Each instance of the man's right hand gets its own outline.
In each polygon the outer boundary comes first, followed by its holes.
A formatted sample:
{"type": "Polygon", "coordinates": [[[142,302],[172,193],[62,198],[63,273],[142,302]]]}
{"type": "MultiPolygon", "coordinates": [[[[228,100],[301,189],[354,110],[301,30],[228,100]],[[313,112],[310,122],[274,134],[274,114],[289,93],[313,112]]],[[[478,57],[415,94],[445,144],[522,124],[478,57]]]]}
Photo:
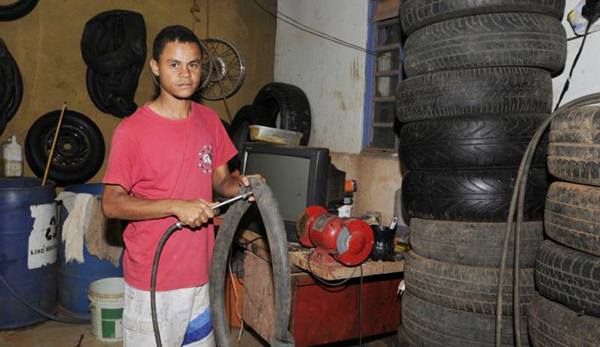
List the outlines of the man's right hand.
{"type": "Polygon", "coordinates": [[[197,228],[207,223],[210,219],[214,217],[214,213],[209,203],[201,199],[195,200],[175,200],[173,206],[173,213],[178,219],[182,223],[191,228],[197,228]]]}

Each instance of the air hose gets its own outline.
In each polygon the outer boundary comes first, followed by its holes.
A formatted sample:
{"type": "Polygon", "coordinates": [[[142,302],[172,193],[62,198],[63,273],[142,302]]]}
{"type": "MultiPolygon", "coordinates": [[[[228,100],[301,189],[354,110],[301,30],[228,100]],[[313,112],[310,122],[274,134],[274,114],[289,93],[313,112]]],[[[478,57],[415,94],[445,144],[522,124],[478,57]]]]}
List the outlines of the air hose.
{"type": "MultiPolygon", "coordinates": [[[[250,188],[242,187],[239,192],[243,194],[252,191],[257,203],[267,231],[273,268],[275,293],[275,311],[273,337],[270,346],[281,347],[294,346],[293,338],[288,330],[290,314],[291,294],[289,263],[287,248],[287,240],[284,226],[277,202],[268,186],[263,179],[250,177],[250,188]]],[[[238,224],[251,203],[245,200],[240,200],[231,206],[223,217],[225,222],[220,226],[215,242],[210,272],[209,291],[212,323],[216,340],[218,346],[229,347],[230,343],[224,304],[225,280],[229,252],[238,224]]],[[[161,253],[164,246],[171,235],[184,226],[179,222],[169,227],[160,240],[154,258],[151,279],[151,303],[152,319],[156,344],[158,347],[162,347],[157,317],[155,296],[157,271],[161,253]]]]}

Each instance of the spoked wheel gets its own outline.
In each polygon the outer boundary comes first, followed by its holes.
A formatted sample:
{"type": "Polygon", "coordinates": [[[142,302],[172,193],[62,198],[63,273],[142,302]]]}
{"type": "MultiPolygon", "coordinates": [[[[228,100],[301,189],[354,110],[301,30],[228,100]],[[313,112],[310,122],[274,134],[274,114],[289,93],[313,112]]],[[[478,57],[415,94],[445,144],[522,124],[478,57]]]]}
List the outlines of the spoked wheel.
{"type": "Polygon", "coordinates": [[[218,38],[209,38],[204,41],[210,54],[209,59],[212,63],[213,68],[211,72],[208,76],[206,85],[200,88],[200,94],[204,99],[211,100],[218,100],[230,97],[238,91],[242,84],[245,77],[245,64],[240,53],[233,44],[225,40],[218,38]]]}

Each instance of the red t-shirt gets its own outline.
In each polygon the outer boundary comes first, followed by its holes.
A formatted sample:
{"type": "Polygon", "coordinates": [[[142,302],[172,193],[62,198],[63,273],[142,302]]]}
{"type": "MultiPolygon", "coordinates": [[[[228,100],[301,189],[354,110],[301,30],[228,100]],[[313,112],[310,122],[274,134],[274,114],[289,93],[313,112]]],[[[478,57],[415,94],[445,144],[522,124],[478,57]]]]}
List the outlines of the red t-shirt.
{"type": "MultiPolygon", "coordinates": [[[[186,119],[173,120],[160,116],[145,105],[121,122],[114,132],[108,164],[103,183],[120,185],[134,197],[154,200],[159,199],[202,199],[212,202],[212,175],[215,168],[225,164],[236,152],[216,112],[200,104],[192,103],[191,113],[186,119]]],[[[208,282],[208,274],[214,241],[213,225],[195,231],[185,228],[174,233],[165,245],[161,256],[157,278],[157,290],[169,290],[199,286],[208,282]]],[[[124,278],[129,285],[142,290],[150,290],[152,263],[158,243],[167,228],[177,221],[175,217],[130,222],[124,232],[125,250],[123,260],[124,278]]]]}

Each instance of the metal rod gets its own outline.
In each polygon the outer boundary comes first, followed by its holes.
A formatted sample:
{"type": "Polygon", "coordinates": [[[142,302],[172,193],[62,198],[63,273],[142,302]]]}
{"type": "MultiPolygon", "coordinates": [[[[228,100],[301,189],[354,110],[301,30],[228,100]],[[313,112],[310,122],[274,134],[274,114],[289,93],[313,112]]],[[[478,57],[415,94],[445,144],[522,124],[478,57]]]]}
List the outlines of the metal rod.
{"type": "Polygon", "coordinates": [[[66,100],[63,104],[56,129],[50,150],[48,154],[45,170],[42,181],[42,186],[45,186],[47,179],[54,152],[60,129],[62,124],[64,114],[67,106],[66,100]]]}
{"type": "Polygon", "coordinates": [[[242,194],[229,199],[211,206],[211,210],[212,208],[213,210],[218,208],[229,204],[241,199],[244,199],[252,195],[252,192],[247,192],[249,193],[242,194]]]}

